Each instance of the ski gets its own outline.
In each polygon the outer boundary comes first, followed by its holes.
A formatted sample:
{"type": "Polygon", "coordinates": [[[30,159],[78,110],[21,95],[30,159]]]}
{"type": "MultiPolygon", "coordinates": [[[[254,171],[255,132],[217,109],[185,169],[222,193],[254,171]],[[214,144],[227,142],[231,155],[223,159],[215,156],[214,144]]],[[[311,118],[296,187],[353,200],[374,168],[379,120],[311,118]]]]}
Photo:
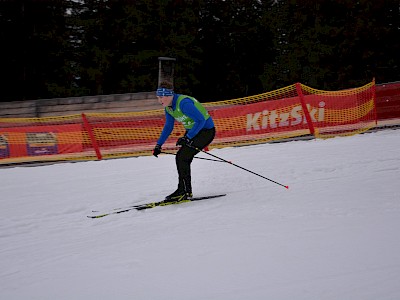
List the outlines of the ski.
{"type": "Polygon", "coordinates": [[[198,201],[203,200],[215,198],[226,196],[226,194],[219,194],[215,195],[212,195],[199,197],[195,197],[191,199],[179,201],[165,202],[164,201],[152,202],[139,205],[136,205],[129,207],[121,209],[116,209],[110,212],[94,215],[89,215],[86,217],[91,218],[100,218],[111,215],[116,214],[118,214],[126,212],[133,210],[144,210],[153,208],[157,207],[173,205],[185,203],[194,201],[198,201]]]}

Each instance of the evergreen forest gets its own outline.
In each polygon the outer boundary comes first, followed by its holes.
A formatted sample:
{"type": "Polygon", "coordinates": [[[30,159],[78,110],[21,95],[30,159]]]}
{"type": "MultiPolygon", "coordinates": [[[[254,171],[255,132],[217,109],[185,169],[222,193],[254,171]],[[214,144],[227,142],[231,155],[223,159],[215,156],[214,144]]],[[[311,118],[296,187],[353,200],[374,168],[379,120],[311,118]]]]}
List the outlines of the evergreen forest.
{"type": "Polygon", "coordinates": [[[377,83],[400,81],[400,2],[396,0],[272,0],[172,0],[0,0],[0,23],[1,101],[13,101],[107,94],[131,93],[153,91],[157,88],[158,72],[158,56],[175,57],[175,88],[176,92],[190,94],[203,102],[224,100],[247,96],[277,89],[299,81],[316,89],[331,90],[344,89],[363,85],[375,78],[377,83]]]}

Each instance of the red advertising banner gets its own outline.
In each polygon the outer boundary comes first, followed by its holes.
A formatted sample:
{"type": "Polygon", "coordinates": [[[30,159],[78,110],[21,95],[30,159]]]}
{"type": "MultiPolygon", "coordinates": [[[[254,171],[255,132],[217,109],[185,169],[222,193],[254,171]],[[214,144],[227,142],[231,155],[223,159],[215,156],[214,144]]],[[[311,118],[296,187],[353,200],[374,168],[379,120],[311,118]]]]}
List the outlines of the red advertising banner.
{"type": "MultiPolygon", "coordinates": [[[[253,144],[305,135],[313,135],[317,138],[324,138],[341,135],[351,135],[366,131],[376,125],[375,84],[371,82],[363,87],[341,91],[322,91],[313,89],[299,83],[274,91],[249,97],[205,104],[216,125],[216,137],[209,148],[253,144]]],[[[57,159],[98,159],[128,156],[149,155],[161,133],[164,123],[164,113],[161,109],[153,111],[121,113],[91,113],[61,117],[18,119],[0,119],[0,159],[3,163],[16,158],[22,161],[57,159]]],[[[184,134],[184,127],[176,123],[174,130],[165,144],[163,149],[175,149],[176,139],[184,134]]]]}
{"type": "Polygon", "coordinates": [[[66,125],[42,126],[33,126],[9,128],[0,128],[0,157],[4,158],[9,157],[14,157],[35,156],[61,154],[81,152],[83,148],[83,143],[81,125],[79,124],[70,124],[66,125]]]}

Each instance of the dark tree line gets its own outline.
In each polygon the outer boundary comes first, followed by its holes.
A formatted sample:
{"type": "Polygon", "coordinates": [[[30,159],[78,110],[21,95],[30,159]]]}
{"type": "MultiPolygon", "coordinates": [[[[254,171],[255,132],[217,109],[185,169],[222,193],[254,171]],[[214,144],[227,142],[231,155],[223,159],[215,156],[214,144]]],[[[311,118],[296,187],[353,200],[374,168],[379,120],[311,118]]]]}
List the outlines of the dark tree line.
{"type": "Polygon", "coordinates": [[[0,0],[0,54],[1,60],[0,97],[2,101],[150,91],[157,87],[158,56],[168,56],[177,58],[175,70],[175,88],[180,92],[189,93],[204,101],[223,100],[255,94],[279,88],[299,81],[318,89],[342,89],[362,85],[376,78],[377,82],[400,81],[400,5],[398,0],[335,0],[279,0],[275,1],[249,0],[224,1],[220,0],[130,0],[0,0]]]}

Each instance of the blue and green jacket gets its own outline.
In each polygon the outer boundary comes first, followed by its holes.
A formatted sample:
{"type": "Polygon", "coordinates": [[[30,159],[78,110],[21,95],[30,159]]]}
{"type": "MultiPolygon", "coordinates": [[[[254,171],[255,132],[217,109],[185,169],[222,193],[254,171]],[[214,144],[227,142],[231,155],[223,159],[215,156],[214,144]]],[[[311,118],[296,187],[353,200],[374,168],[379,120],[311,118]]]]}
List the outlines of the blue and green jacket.
{"type": "Polygon", "coordinates": [[[174,126],[175,120],[182,123],[186,130],[186,135],[190,140],[197,135],[200,130],[205,129],[210,129],[214,127],[214,123],[211,117],[208,113],[206,109],[194,98],[189,96],[178,94],[174,94],[172,104],[170,107],[166,107],[165,110],[166,121],[162,132],[156,144],[163,145],[173,130],[174,126]]]}

